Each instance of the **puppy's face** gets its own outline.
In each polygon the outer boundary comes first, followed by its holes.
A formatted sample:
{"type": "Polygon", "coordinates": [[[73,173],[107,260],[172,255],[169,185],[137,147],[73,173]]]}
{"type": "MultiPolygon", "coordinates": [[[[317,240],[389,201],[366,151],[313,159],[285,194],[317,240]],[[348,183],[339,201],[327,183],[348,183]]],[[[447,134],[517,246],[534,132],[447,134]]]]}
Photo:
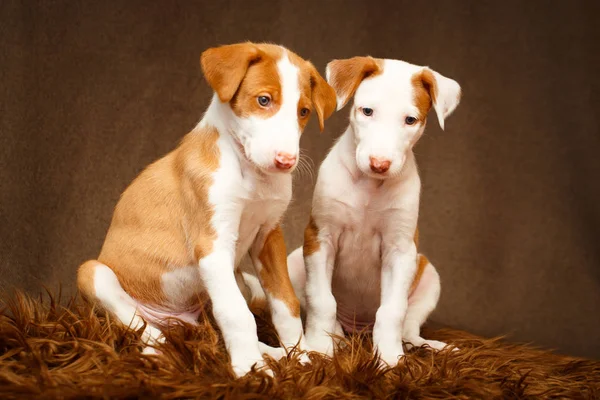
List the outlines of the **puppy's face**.
{"type": "Polygon", "coordinates": [[[458,83],[435,72],[426,67],[417,66],[402,61],[367,57],[356,57],[346,60],[334,60],[327,65],[327,79],[336,92],[338,100],[338,109],[344,106],[354,94],[354,102],[350,114],[350,121],[356,144],[356,161],[359,168],[366,175],[380,179],[395,177],[400,175],[408,155],[424,131],[427,116],[432,104],[435,109],[441,126],[444,127],[444,120],[458,105],[461,91],[458,83]]]}
{"type": "Polygon", "coordinates": [[[335,93],[311,64],[290,51],[280,46],[261,44],[245,43],[209,49],[202,54],[201,62],[205,76],[221,101],[229,103],[231,113],[228,118],[232,134],[246,157],[264,172],[271,173],[287,173],[294,170],[299,156],[299,138],[313,112],[318,116],[321,129],[324,121],[335,109],[335,93]]]}

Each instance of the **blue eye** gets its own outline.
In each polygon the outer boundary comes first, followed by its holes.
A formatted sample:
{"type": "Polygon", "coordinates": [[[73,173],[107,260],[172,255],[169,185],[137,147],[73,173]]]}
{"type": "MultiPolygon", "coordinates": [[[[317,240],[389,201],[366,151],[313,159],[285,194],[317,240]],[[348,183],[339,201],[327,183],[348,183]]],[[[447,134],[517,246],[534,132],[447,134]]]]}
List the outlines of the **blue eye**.
{"type": "Polygon", "coordinates": [[[369,117],[373,115],[373,109],[369,108],[362,108],[362,111],[365,116],[369,117]]]}
{"type": "Polygon", "coordinates": [[[418,120],[414,117],[409,116],[405,118],[405,123],[408,125],[412,125],[416,123],[417,121],[418,120]]]}
{"type": "Polygon", "coordinates": [[[258,96],[257,100],[260,106],[265,107],[269,105],[271,101],[270,97],[266,96],[258,96]]]}

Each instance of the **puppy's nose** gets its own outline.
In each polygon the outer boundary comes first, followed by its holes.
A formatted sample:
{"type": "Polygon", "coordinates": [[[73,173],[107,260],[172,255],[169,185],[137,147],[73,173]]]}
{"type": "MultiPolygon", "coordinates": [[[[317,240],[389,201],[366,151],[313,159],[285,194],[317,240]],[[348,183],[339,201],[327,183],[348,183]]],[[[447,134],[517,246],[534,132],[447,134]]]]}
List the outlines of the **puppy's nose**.
{"type": "Polygon", "coordinates": [[[370,167],[373,172],[380,173],[384,173],[389,170],[391,163],[391,161],[385,159],[373,157],[369,157],[370,161],[370,167]]]}
{"type": "Polygon", "coordinates": [[[285,152],[278,152],[275,158],[275,165],[278,169],[285,170],[292,168],[295,165],[296,161],[296,156],[285,152]]]}

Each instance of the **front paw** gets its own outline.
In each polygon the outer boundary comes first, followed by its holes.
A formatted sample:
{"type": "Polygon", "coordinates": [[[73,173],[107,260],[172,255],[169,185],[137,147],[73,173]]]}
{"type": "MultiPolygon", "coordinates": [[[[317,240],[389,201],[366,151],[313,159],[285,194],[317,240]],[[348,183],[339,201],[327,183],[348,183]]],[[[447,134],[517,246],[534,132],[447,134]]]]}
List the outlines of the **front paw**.
{"type": "Polygon", "coordinates": [[[329,335],[324,332],[323,334],[317,334],[307,335],[306,338],[307,350],[316,352],[321,353],[328,356],[333,356],[333,352],[335,344],[333,338],[329,335]]]}
{"type": "Polygon", "coordinates": [[[272,347],[261,342],[259,342],[259,348],[260,352],[264,355],[267,355],[272,358],[276,360],[279,360],[287,356],[286,348],[282,347],[272,347]]]}
{"type": "MultiPolygon", "coordinates": [[[[234,373],[238,378],[243,376],[252,370],[252,367],[255,366],[255,369],[259,369],[265,367],[266,363],[259,352],[247,352],[243,353],[241,352],[237,354],[232,354],[231,359],[231,363],[234,373]]],[[[268,375],[273,376],[272,371],[265,369],[265,371],[268,375]]]]}
{"type": "Polygon", "coordinates": [[[407,339],[406,346],[408,350],[412,349],[414,347],[424,347],[428,349],[436,351],[440,351],[447,347],[452,348],[452,351],[456,351],[460,350],[455,346],[446,344],[446,343],[434,340],[427,340],[420,337],[418,337],[411,339],[407,339]]]}
{"type": "Polygon", "coordinates": [[[388,366],[391,367],[395,367],[398,363],[398,362],[402,360],[404,356],[404,352],[402,346],[386,346],[382,348],[380,346],[379,351],[380,367],[384,367],[388,366]]]}

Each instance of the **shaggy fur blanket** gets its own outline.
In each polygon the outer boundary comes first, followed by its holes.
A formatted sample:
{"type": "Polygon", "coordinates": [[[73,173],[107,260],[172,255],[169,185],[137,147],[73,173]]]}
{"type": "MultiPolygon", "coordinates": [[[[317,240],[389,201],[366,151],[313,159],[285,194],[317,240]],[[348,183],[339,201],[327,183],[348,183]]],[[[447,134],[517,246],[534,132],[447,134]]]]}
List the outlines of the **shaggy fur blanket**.
{"type": "MultiPolygon", "coordinates": [[[[254,371],[240,379],[234,379],[220,335],[209,312],[200,316],[200,327],[176,326],[169,330],[160,356],[142,356],[138,332],[127,329],[109,317],[74,299],[62,305],[55,299],[36,299],[17,293],[7,298],[0,314],[0,399],[40,398],[146,398],[295,399],[342,399],[375,398],[422,399],[445,398],[471,399],[556,398],[600,398],[600,362],[561,356],[525,345],[511,344],[500,338],[484,339],[465,332],[447,329],[425,331],[425,337],[445,341],[459,347],[460,351],[435,353],[423,348],[410,351],[403,362],[393,368],[379,369],[377,359],[371,353],[370,339],[366,334],[348,337],[332,359],[310,353],[311,364],[302,366],[294,355],[279,361],[268,360],[275,377],[270,377],[263,371],[254,371]]],[[[276,336],[270,322],[257,315],[260,339],[271,344],[276,344],[276,336]]]]}

